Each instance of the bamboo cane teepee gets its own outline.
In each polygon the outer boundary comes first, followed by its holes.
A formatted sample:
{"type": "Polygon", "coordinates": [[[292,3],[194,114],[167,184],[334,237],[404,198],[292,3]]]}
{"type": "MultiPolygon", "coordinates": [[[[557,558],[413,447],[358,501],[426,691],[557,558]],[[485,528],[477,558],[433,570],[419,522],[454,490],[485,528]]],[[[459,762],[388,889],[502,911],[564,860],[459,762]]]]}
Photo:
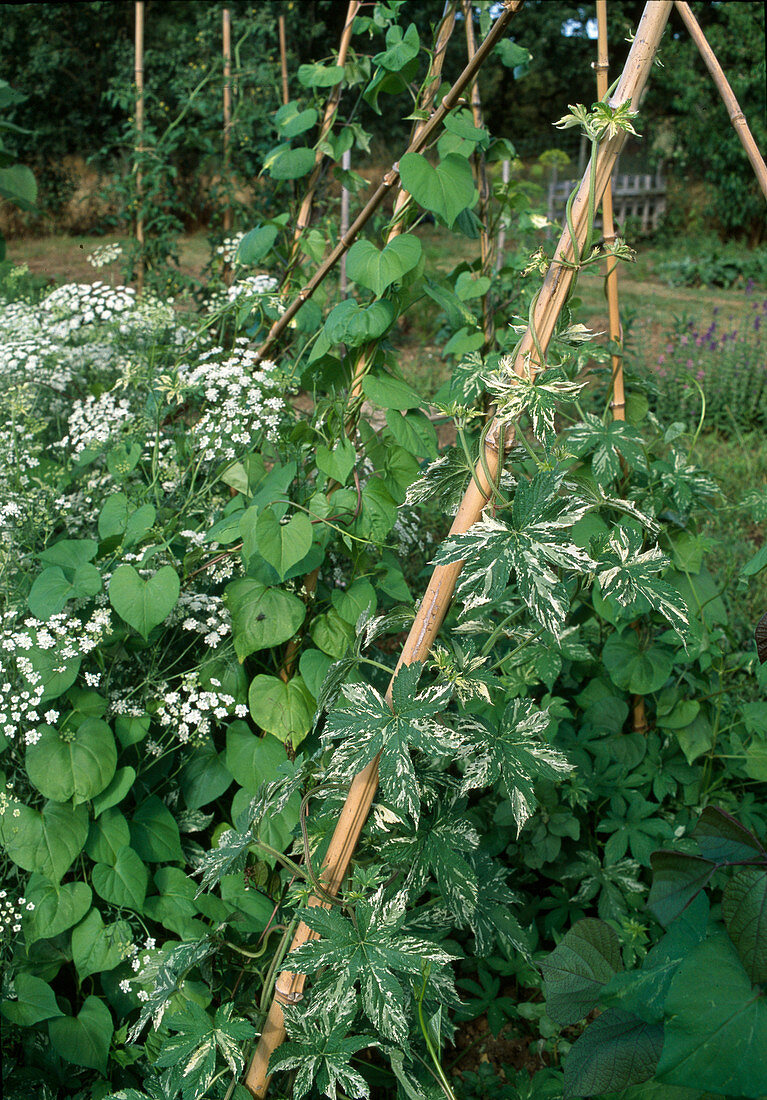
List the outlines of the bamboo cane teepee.
{"type": "MultiPolygon", "coordinates": [[[[574,242],[568,228],[563,233],[538,298],[531,323],[520,345],[513,369],[519,374],[542,366],[535,358],[547,348],[558,316],[568,296],[574,275],[574,242]]],[[[335,829],[322,870],[323,885],[328,893],[337,894],[379,785],[376,760],[355,777],[335,829]]],[[[449,606],[462,562],[435,568],[412,627],[399,658],[397,668],[426,658],[449,606]]],[[[645,7],[623,74],[611,102],[616,106],[629,100],[636,102],[645,85],[672,6],[672,0],[651,0],[645,7]]],[[[265,1097],[269,1083],[269,1058],[285,1037],[282,1005],[301,1000],[305,976],[286,969],[277,979],[274,999],[245,1082],[254,1097],[265,1097]]],[[[503,428],[494,422],[486,437],[484,460],[478,463],[453,524],[451,534],[466,532],[480,517],[493,491],[489,479],[497,477],[503,445],[503,428]]],[[[589,165],[572,206],[573,235],[579,255],[589,231],[590,189],[601,199],[626,136],[621,132],[601,145],[594,166],[589,165]]],[[[291,951],[315,935],[307,926],[300,924],[291,945],[291,951]]],[[[323,900],[313,896],[309,905],[323,905],[323,900]]]]}

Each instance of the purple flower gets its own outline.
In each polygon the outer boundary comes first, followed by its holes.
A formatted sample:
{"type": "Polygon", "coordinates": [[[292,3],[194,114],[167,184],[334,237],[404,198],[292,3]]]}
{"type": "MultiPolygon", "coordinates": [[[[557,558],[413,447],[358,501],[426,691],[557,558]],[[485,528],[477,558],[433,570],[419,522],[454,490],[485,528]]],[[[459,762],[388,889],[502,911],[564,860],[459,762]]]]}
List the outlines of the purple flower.
{"type": "Polygon", "coordinates": [[[754,290],[755,282],[753,278],[749,278],[746,284],[745,291],[746,295],[750,295],[754,290]]]}
{"type": "Polygon", "coordinates": [[[689,342],[689,337],[686,335],[682,335],[679,342],[681,346],[686,346],[689,342]]]}
{"type": "Polygon", "coordinates": [[[687,359],[686,363],[686,367],[687,369],[691,369],[692,368],[694,364],[692,359],[687,359]]]}
{"type": "Polygon", "coordinates": [[[705,373],[703,369],[699,369],[696,374],[696,379],[701,380],[705,377],[705,373]]]}
{"type": "Polygon", "coordinates": [[[660,365],[664,363],[665,361],[665,355],[661,354],[658,358],[658,364],[660,365]]]}

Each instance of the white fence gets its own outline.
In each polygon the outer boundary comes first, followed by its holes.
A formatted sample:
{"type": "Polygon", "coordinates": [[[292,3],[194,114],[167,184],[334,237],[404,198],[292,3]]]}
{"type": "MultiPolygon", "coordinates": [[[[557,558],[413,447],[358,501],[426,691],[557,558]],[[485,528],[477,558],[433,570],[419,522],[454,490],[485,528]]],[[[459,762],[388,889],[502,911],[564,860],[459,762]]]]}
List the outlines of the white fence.
{"type": "MultiPolygon", "coordinates": [[[[632,220],[637,231],[645,235],[656,230],[666,209],[666,183],[658,171],[654,176],[649,174],[640,175],[614,174],[611,180],[615,226],[619,233],[623,230],[628,219],[632,220]]],[[[566,203],[570,194],[579,181],[569,180],[558,181],[555,174],[549,184],[548,192],[547,213],[550,220],[563,222],[566,203]]],[[[596,225],[601,227],[601,210],[597,214],[596,225]]]]}

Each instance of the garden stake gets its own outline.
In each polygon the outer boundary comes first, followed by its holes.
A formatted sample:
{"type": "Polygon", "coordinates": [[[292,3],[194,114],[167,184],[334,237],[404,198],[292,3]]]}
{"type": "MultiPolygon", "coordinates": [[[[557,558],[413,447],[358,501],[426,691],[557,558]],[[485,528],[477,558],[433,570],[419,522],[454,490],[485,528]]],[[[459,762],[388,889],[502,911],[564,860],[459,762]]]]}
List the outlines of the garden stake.
{"type": "MultiPolygon", "coordinates": [[[[429,72],[418,106],[420,110],[429,111],[432,104],[433,97],[440,85],[442,68],[447,44],[454,28],[456,7],[458,0],[446,0],[441,21],[435,37],[435,45],[429,72]]],[[[362,397],[362,383],[372,364],[373,357],[370,351],[375,351],[376,343],[363,346],[358,356],[352,374],[349,396],[349,402],[353,403],[362,397]]],[[[410,200],[410,194],[400,185],[394,204],[393,214],[385,235],[384,247],[401,233],[403,224],[401,215],[410,200]]],[[[410,147],[414,145],[425,125],[424,120],[417,120],[414,124],[411,133],[410,147]]],[[[349,419],[346,426],[347,433],[351,435],[356,425],[357,415],[355,412],[349,419]]]]}
{"type": "MultiPolygon", "coordinates": [[[[431,110],[433,98],[439,88],[445,53],[448,42],[454,28],[455,17],[458,0],[445,0],[442,16],[435,39],[435,44],[427,80],[423,88],[421,99],[418,105],[419,109],[427,112],[431,110]]],[[[402,232],[401,212],[410,200],[409,194],[401,185],[395,200],[393,214],[387,236],[386,244],[402,232]]],[[[413,148],[427,121],[419,118],[412,126],[409,148],[413,148]]]]}
{"type": "MultiPolygon", "coordinates": [[[[222,13],[223,64],[224,83],[223,88],[223,159],[225,180],[229,183],[231,130],[232,117],[231,62],[231,16],[229,8],[223,8],[222,13]]],[[[231,232],[233,221],[231,203],[227,202],[224,213],[223,226],[225,234],[231,232]]],[[[225,279],[229,272],[228,262],[225,266],[225,279]]]]}
{"type": "MultiPolygon", "coordinates": [[[[597,95],[600,100],[604,98],[608,89],[608,69],[607,0],[596,0],[596,7],[598,26],[598,59],[595,66],[597,77],[597,95]]],[[[617,261],[609,256],[606,261],[606,292],[609,316],[609,337],[613,345],[622,345],[622,332],[619,313],[617,261]]],[[[614,420],[625,420],[625,400],[622,353],[614,350],[612,357],[612,397],[611,404],[614,420]]],[[[602,202],[603,222],[603,237],[605,244],[612,245],[616,239],[613,222],[612,185],[605,189],[602,202]]]]}
{"type": "MultiPolygon", "coordinates": [[[[314,166],[310,175],[295,226],[291,253],[281,285],[286,285],[297,262],[300,248],[300,239],[304,231],[310,224],[314,199],[326,157],[320,148],[331,128],[341,94],[341,81],[332,88],[328,97],[317,143],[314,166]]],[[[352,34],[353,23],[362,0],[349,0],[346,19],[341,38],[335,64],[340,67],[344,66],[352,34]]]]}
{"type": "Polygon", "coordinates": [[[144,277],[144,226],[141,206],[142,200],[142,181],[141,158],[143,150],[144,106],[144,70],[143,66],[144,50],[144,0],[136,0],[135,7],[135,62],[136,112],[135,119],[137,140],[136,151],[136,185],[137,205],[136,238],[139,248],[138,266],[136,278],[138,294],[143,293],[144,277]]]}
{"type": "MultiPolygon", "coordinates": [[[[598,27],[598,59],[595,66],[597,77],[597,95],[600,100],[608,93],[608,45],[606,0],[596,0],[596,7],[598,27]]],[[[619,313],[617,260],[608,256],[606,260],[606,292],[609,316],[609,337],[613,345],[622,345],[622,332],[619,313]]],[[[611,407],[614,420],[625,421],[625,395],[622,356],[621,352],[612,352],[612,389],[611,407]]],[[[603,223],[603,238],[606,244],[612,244],[615,240],[613,220],[612,192],[610,183],[605,190],[602,201],[603,223]]],[[[647,732],[647,725],[644,698],[640,695],[634,695],[632,703],[632,727],[634,732],[647,732]]]]}
{"type": "Polygon", "coordinates": [[[676,6],[708,69],[727,109],[730,120],[741,142],[755,173],[762,192],[767,200],[767,166],[757,146],[740,106],[715,54],[704,35],[688,3],[683,0],[676,0],[676,6]]]}
{"type": "MultiPolygon", "coordinates": [[[[531,362],[533,349],[540,355],[548,345],[557,318],[574,280],[575,268],[570,259],[575,255],[569,228],[565,227],[554,257],[541,288],[531,324],[518,347],[513,369],[520,376],[544,364],[531,362]]],[[[376,759],[353,779],[325,858],[322,876],[327,893],[337,894],[378,787],[378,764],[376,759]]],[[[398,661],[394,675],[401,666],[425,659],[444,620],[463,562],[435,568],[398,661]]],[[[614,105],[639,99],[670,13],[673,0],[651,0],[646,5],[618,87],[610,102],[614,105]]],[[[270,1077],[268,1066],[271,1055],[286,1037],[282,1005],[300,1002],[306,976],[286,970],[277,979],[274,998],[246,1078],[246,1086],[258,1100],[266,1095],[270,1077]]],[[[465,532],[478,520],[491,497],[501,468],[500,453],[509,444],[513,431],[504,434],[502,425],[494,421],[485,435],[485,445],[449,533],[465,532]]],[[[599,146],[595,166],[590,163],[573,204],[571,221],[579,251],[589,232],[591,174],[595,177],[596,200],[601,199],[626,136],[620,132],[599,146]]],[[[300,922],[291,946],[291,952],[317,935],[300,922]]],[[[324,904],[316,897],[310,898],[309,906],[324,904]]],[[[391,684],[386,696],[390,700],[391,684]]]]}
{"type": "MultiPolygon", "coordinates": [[[[503,266],[506,237],[506,227],[503,219],[501,219],[496,246],[496,262],[495,266],[496,272],[500,272],[503,266]]],[[[502,181],[504,185],[508,185],[510,180],[510,160],[504,159],[502,163],[502,181]]]]}
{"type": "Polygon", "coordinates": [[[286,38],[285,29],[285,17],[282,12],[278,17],[279,39],[279,44],[281,63],[282,95],[283,105],[287,105],[289,101],[288,69],[287,64],[286,38]]]}
{"type": "MultiPolygon", "coordinates": [[[[491,276],[493,268],[493,241],[490,230],[490,187],[484,151],[477,146],[473,156],[477,178],[478,198],[478,216],[480,223],[480,242],[481,276],[491,276]]],[[[463,0],[463,8],[468,58],[470,62],[476,52],[472,0],[463,0]]],[[[482,297],[482,309],[484,341],[484,351],[489,349],[494,337],[494,327],[490,299],[490,289],[482,297]]],[[[474,126],[478,129],[483,129],[483,120],[478,78],[476,75],[471,88],[471,104],[474,126]]]]}
{"type": "MultiPolygon", "coordinates": [[[[385,175],[381,183],[352,224],[346,236],[341,238],[306,285],[272,326],[264,342],[257,352],[258,360],[263,360],[303,305],[314,293],[350,246],[389,192],[393,189],[399,178],[398,165],[394,165],[385,175]]],[[[445,117],[456,104],[466,86],[497,43],[502,37],[511,19],[522,7],[524,0],[503,0],[505,7],[479,48],[473,60],[465,68],[417,137],[404,152],[420,152],[441,125],[445,117]]]]}

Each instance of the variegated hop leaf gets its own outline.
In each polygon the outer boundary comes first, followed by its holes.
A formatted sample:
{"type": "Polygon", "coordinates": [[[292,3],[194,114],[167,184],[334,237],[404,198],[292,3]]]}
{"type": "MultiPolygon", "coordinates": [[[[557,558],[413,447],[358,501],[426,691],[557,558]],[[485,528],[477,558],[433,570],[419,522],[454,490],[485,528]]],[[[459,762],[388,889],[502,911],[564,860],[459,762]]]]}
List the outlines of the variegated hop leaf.
{"type": "Polygon", "coordinates": [[[572,542],[568,531],[592,507],[572,492],[565,496],[561,495],[564,473],[555,470],[538,472],[532,480],[519,482],[508,518],[501,519],[486,514],[465,533],[447,537],[434,560],[439,566],[465,560],[456,591],[467,611],[501,598],[513,571],[518,592],[539,624],[558,638],[564,628],[570,602],[566,587],[555,571],[559,567],[576,574],[587,573],[593,568],[593,562],[586,551],[572,542]]]}
{"type": "Polygon", "coordinates": [[[547,711],[539,710],[531,700],[513,699],[506,709],[499,725],[495,728],[477,721],[472,728],[474,745],[467,757],[462,787],[465,792],[487,787],[497,783],[502,785],[509,799],[518,834],[537,806],[535,784],[538,779],[560,780],[574,769],[562,752],[539,738],[550,722],[547,711]]]}
{"type": "Polygon", "coordinates": [[[380,850],[381,857],[387,864],[408,868],[404,888],[413,900],[419,897],[431,875],[435,878],[440,892],[454,918],[462,925],[471,925],[478,901],[479,891],[477,876],[467,859],[468,854],[475,850],[479,843],[479,836],[475,828],[467,818],[455,810],[441,807],[429,820],[422,820],[417,830],[384,842],[380,850]]]}
{"type": "Polygon", "coordinates": [[[218,949],[212,937],[208,936],[203,939],[179,944],[171,949],[151,956],[149,960],[138,973],[137,977],[144,984],[149,984],[152,988],[148,998],[143,1005],[138,1019],[129,1032],[129,1042],[135,1042],[146,1024],[152,1019],[155,1028],[159,1027],[168,1004],[175,993],[179,991],[189,970],[204,961],[218,949]]]}
{"type": "Polygon", "coordinates": [[[472,917],[471,925],[475,938],[475,953],[483,958],[492,954],[497,944],[509,947],[529,959],[530,955],[529,937],[522,928],[513,911],[520,901],[505,883],[510,869],[490,857],[484,850],[478,849],[471,855],[470,860],[477,876],[479,889],[477,905],[472,917]]]}
{"type": "Polygon", "coordinates": [[[161,1067],[171,1067],[171,1077],[176,1091],[180,1090],[183,1100],[199,1100],[206,1095],[215,1074],[218,1053],[223,1057],[235,1078],[242,1072],[245,1058],[238,1043],[253,1037],[253,1026],[245,1019],[232,1019],[233,1007],[230,1003],[217,1008],[213,1022],[200,1006],[191,1001],[187,1001],[182,1012],[167,1018],[167,1025],[178,1033],[166,1038],[154,1065],[161,1067]]]}
{"type": "Polygon", "coordinates": [[[362,1100],[370,1095],[366,1080],[350,1065],[350,1060],[359,1050],[380,1045],[372,1034],[349,1035],[357,1012],[357,998],[351,990],[333,1012],[318,1011],[316,1005],[308,1010],[303,1006],[286,1006],[284,1010],[285,1025],[289,1040],[272,1053],[269,1065],[269,1073],[297,1069],[292,1088],[293,1100],[299,1100],[309,1092],[313,1085],[324,1095],[336,1100],[338,1087],[346,1095],[362,1100]]]}
{"type": "Polygon", "coordinates": [[[685,515],[697,504],[702,504],[711,508],[712,499],[721,493],[719,486],[708,474],[688,462],[688,457],[682,450],[674,450],[669,459],[658,461],[654,467],[654,472],[659,473],[662,488],[666,491],[679,512],[685,515]]]}
{"type": "Polygon", "coordinates": [[[555,416],[558,406],[565,401],[570,401],[580,393],[586,383],[570,381],[560,367],[535,373],[528,361],[524,374],[519,375],[514,371],[512,357],[506,356],[501,358],[497,370],[484,375],[484,381],[496,404],[495,421],[515,425],[523,414],[529,415],[534,435],[545,444],[551,443],[556,435],[555,416]]]}
{"type": "Polygon", "coordinates": [[[428,688],[419,694],[416,689],[423,665],[416,663],[401,668],[393,682],[391,707],[374,687],[361,684],[344,685],[343,691],[348,703],[330,713],[322,737],[325,742],[339,741],[329,766],[330,775],[349,779],[370,763],[380,754],[379,773],[381,787],[388,802],[409,814],[417,824],[420,811],[421,794],[410,754],[411,747],[429,754],[454,755],[460,745],[460,736],[433,718],[446,707],[451,695],[451,688],[443,686],[428,688]]]}
{"type": "Polygon", "coordinates": [[[297,972],[312,974],[323,971],[312,985],[312,1003],[317,1012],[332,1012],[345,1002],[350,992],[359,986],[363,1011],[381,1035],[397,1043],[406,1043],[408,1032],[406,1009],[410,999],[399,978],[421,977],[424,961],[442,965],[455,959],[433,942],[404,934],[406,895],[400,894],[385,902],[382,887],[368,900],[357,903],[354,923],[335,910],[326,910],[318,906],[301,911],[301,918],[322,938],[305,943],[291,955],[291,967],[297,972]]]}
{"type": "Polygon", "coordinates": [[[592,469],[597,482],[603,488],[619,478],[622,472],[621,459],[630,468],[646,468],[647,461],[641,436],[636,430],[625,422],[614,420],[606,424],[593,414],[587,413],[582,421],[567,433],[567,448],[578,457],[591,456],[592,469]]]}
{"type": "Polygon", "coordinates": [[[656,547],[646,551],[641,551],[642,535],[632,528],[615,528],[602,555],[597,572],[601,592],[604,597],[613,597],[622,607],[629,608],[642,596],[653,609],[663,615],[684,641],[690,630],[690,617],[689,610],[681,594],[658,575],[670,565],[669,559],[656,547]]]}
{"type": "Polygon", "coordinates": [[[428,504],[444,514],[455,515],[469,480],[472,475],[472,469],[461,447],[454,447],[428,465],[424,472],[408,488],[405,501],[406,506],[428,504]]]}
{"type": "Polygon", "coordinates": [[[200,886],[196,896],[214,887],[224,875],[239,869],[249,848],[255,841],[259,826],[268,816],[279,813],[287,804],[294,793],[300,789],[304,781],[300,767],[288,763],[288,767],[292,769],[294,774],[262,783],[248,807],[237,820],[237,829],[227,831],[220,837],[219,846],[205,853],[194,873],[201,876],[200,886]]]}

